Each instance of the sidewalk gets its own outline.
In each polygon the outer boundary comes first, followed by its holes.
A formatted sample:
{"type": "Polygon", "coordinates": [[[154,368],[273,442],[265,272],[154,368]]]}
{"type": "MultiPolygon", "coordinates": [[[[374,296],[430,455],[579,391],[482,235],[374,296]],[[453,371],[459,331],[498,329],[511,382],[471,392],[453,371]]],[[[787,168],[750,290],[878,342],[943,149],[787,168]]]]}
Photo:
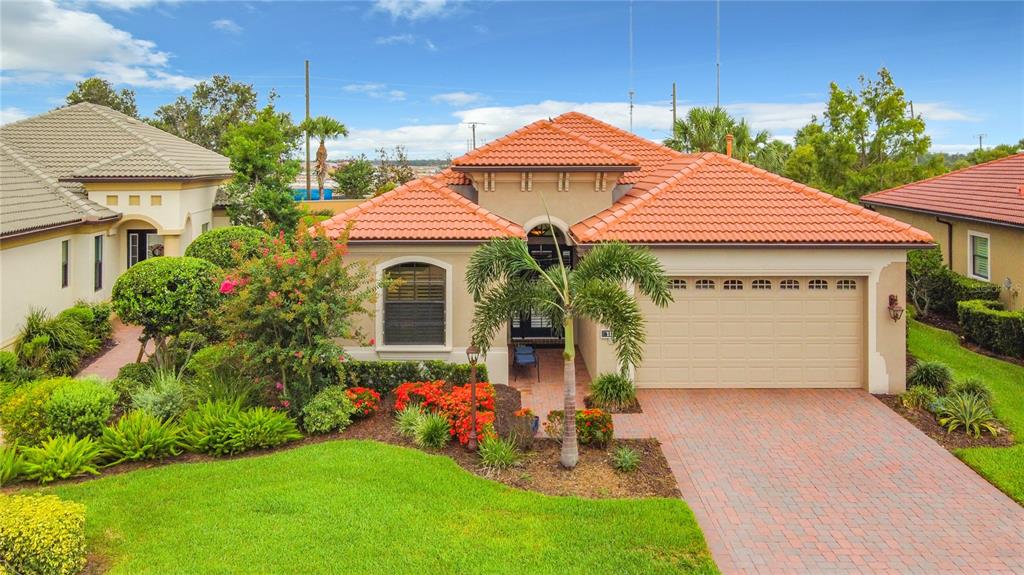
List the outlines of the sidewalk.
{"type": "Polygon", "coordinates": [[[79,372],[78,376],[95,375],[109,380],[116,378],[118,372],[122,366],[136,361],[140,347],[139,338],[142,333],[142,327],[123,324],[119,320],[113,319],[114,330],[113,334],[114,346],[108,350],[79,372]]]}

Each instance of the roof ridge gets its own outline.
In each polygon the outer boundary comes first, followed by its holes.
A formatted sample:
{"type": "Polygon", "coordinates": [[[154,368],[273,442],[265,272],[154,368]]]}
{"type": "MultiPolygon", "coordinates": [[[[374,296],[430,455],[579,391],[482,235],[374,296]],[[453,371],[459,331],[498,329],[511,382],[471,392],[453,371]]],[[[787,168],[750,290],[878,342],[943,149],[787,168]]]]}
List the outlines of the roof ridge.
{"type": "Polygon", "coordinates": [[[589,147],[623,160],[629,165],[639,166],[639,160],[633,155],[598,140],[577,133],[562,126],[556,125],[552,119],[540,119],[492,141],[487,144],[453,160],[452,165],[456,166],[466,161],[470,161],[483,155],[496,147],[535,131],[543,129],[549,129],[589,147]]]}
{"type": "Polygon", "coordinates": [[[82,211],[89,207],[101,211],[112,211],[94,202],[87,197],[82,197],[61,185],[59,180],[48,175],[28,161],[17,148],[6,142],[0,141],[0,146],[11,158],[43,183],[46,189],[69,208],[75,212],[84,220],[89,220],[89,214],[82,211]]]}
{"type": "Polygon", "coordinates": [[[918,185],[970,170],[1008,160],[1024,158],[1024,151],[999,158],[961,168],[920,180],[910,182],[894,187],[864,195],[861,199],[870,199],[903,189],[912,185],[918,185]]]}
{"type": "Polygon", "coordinates": [[[460,160],[475,157],[496,146],[503,142],[505,142],[517,135],[523,133],[546,121],[541,119],[520,128],[504,135],[490,142],[463,155],[453,159],[452,165],[456,165],[460,160]]]}
{"type": "Polygon", "coordinates": [[[574,132],[569,129],[557,124],[552,120],[548,120],[545,125],[548,127],[593,147],[597,147],[603,151],[618,155],[624,159],[639,165],[638,159],[631,154],[599,140],[574,132]]]}
{"type": "MultiPolygon", "coordinates": [[[[625,136],[645,144],[649,144],[677,155],[686,155],[685,153],[669,147],[663,144],[635,134],[582,112],[572,110],[555,117],[551,122],[558,122],[559,118],[563,118],[568,116],[581,117],[589,121],[598,123],[625,136]]],[[[572,129],[562,126],[566,129],[572,129]]]]}
{"type": "MultiPolygon", "coordinates": [[[[182,164],[166,156],[161,149],[160,145],[138,129],[133,123],[133,120],[148,126],[142,121],[107,107],[92,104],[89,109],[101,115],[110,121],[110,122],[141,141],[143,145],[138,148],[147,147],[159,159],[174,167],[185,176],[193,174],[182,164]]],[[[220,155],[219,153],[206,148],[179,136],[164,132],[169,135],[209,153],[220,155]]]]}
{"type": "Polygon", "coordinates": [[[774,173],[717,152],[707,152],[706,154],[718,161],[722,161],[736,165],[749,173],[772,180],[812,198],[817,199],[853,214],[884,225],[898,232],[908,232],[926,241],[932,242],[933,238],[910,225],[861,206],[851,203],[836,196],[774,173]]]}
{"type": "Polygon", "coordinates": [[[29,161],[24,152],[14,145],[9,142],[4,141],[0,138],[0,148],[4,149],[17,162],[49,186],[59,185],[59,179],[44,172],[29,161]]]}
{"type": "Polygon", "coordinates": [[[87,177],[88,172],[129,157],[143,151],[149,151],[159,160],[170,166],[178,171],[184,176],[189,175],[189,171],[182,165],[160,154],[154,146],[144,141],[137,147],[129,149],[119,154],[102,159],[98,161],[75,170],[69,179],[80,177],[87,177]]]}
{"type": "Polygon", "coordinates": [[[472,201],[451,189],[431,176],[426,176],[424,180],[431,180],[431,185],[436,184],[438,191],[446,195],[450,199],[470,211],[475,215],[482,217],[485,221],[499,231],[506,232],[519,228],[525,236],[525,230],[520,225],[497,214],[472,201]]]}

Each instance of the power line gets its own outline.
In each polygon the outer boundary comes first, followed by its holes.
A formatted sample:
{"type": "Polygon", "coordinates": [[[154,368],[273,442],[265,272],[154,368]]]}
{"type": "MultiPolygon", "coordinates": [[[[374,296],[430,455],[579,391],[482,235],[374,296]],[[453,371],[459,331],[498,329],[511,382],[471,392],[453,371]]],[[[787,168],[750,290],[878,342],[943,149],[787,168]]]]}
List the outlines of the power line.
{"type": "Polygon", "coordinates": [[[487,125],[483,122],[466,122],[463,124],[471,126],[472,138],[472,145],[471,149],[477,149],[476,130],[477,125],[487,125]]]}

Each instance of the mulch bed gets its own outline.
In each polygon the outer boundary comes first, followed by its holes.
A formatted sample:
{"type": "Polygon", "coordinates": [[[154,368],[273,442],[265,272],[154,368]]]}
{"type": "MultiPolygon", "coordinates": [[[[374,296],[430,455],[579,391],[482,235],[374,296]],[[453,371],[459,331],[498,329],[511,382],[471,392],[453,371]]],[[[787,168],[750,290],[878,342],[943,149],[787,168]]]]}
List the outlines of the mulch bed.
{"type": "MultiPolygon", "coordinates": [[[[633,400],[635,401],[631,404],[618,409],[605,410],[610,413],[617,414],[628,414],[643,413],[641,406],[639,401],[633,400]]],[[[584,397],[584,405],[589,409],[600,407],[594,403],[590,395],[584,397]]]]}
{"type": "Polygon", "coordinates": [[[939,444],[949,450],[978,447],[1007,447],[1014,444],[1013,436],[1006,428],[999,426],[999,435],[993,436],[987,432],[976,438],[959,431],[948,433],[944,427],[940,426],[935,416],[930,412],[924,409],[910,409],[903,406],[900,400],[900,396],[876,394],[877,398],[939,444]]]}

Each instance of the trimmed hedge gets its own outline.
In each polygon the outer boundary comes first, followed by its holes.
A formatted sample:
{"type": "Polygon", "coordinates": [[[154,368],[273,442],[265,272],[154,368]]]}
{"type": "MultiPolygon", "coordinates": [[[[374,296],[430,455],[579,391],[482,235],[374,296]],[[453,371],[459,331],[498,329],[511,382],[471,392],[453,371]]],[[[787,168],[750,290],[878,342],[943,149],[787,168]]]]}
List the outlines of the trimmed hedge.
{"type": "Polygon", "coordinates": [[[1024,358],[1024,312],[1015,312],[1005,311],[1002,304],[996,301],[978,300],[958,302],[958,317],[963,334],[971,341],[986,349],[1008,356],[1024,358]]]}
{"type": "Polygon", "coordinates": [[[86,564],[85,519],[85,507],[79,503],[64,501],[53,495],[41,496],[15,496],[0,496],[0,564],[16,573],[47,575],[71,575],[81,572],[86,564]]]}
{"type": "Polygon", "coordinates": [[[244,261],[257,257],[261,246],[272,238],[262,229],[245,226],[230,226],[214,229],[202,234],[190,243],[185,252],[185,256],[199,258],[209,261],[226,270],[239,267],[244,261]]]}
{"type": "MultiPolygon", "coordinates": [[[[469,363],[453,363],[440,360],[414,361],[365,361],[352,360],[344,362],[342,380],[347,387],[366,387],[383,394],[391,391],[404,382],[429,381],[443,380],[454,385],[464,385],[469,382],[470,368],[469,363]]],[[[482,363],[477,363],[477,382],[488,382],[489,378],[486,365],[482,363]]]]}

